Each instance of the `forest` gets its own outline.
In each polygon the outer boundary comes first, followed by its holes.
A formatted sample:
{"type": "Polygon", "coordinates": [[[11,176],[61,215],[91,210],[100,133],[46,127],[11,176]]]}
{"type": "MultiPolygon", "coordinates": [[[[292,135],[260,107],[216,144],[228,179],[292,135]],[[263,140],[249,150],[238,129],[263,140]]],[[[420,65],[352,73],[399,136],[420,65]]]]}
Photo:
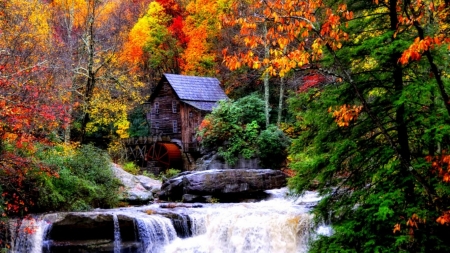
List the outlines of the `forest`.
{"type": "Polygon", "coordinates": [[[3,218],[21,216],[36,212],[63,210],[87,210],[91,208],[118,206],[114,191],[119,185],[104,169],[111,159],[116,162],[124,159],[121,139],[148,135],[148,130],[142,124],[144,105],[163,73],[217,77],[228,96],[238,103],[245,99],[264,115],[257,126],[266,130],[264,138],[253,137],[252,122],[241,122],[246,116],[234,117],[239,108],[231,106],[225,112],[209,115],[198,130],[205,143],[240,132],[243,137],[223,153],[233,157],[236,153],[249,152],[270,141],[281,144],[259,149],[268,157],[272,148],[286,152],[286,159],[277,157],[275,167],[281,164],[290,172],[289,186],[296,194],[313,189],[325,196],[313,211],[317,220],[327,220],[333,225],[334,235],[320,237],[311,244],[310,252],[450,252],[450,212],[450,0],[272,0],[266,1],[236,0],[0,0],[0,213],[3,218]],[[223,116],[232,125],[224,127],[223,116]]]}

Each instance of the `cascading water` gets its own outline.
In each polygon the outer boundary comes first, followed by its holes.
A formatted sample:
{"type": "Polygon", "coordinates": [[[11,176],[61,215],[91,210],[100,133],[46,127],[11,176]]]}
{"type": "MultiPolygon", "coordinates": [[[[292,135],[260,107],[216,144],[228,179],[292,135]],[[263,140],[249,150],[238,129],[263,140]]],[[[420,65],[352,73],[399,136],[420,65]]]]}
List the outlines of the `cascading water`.
{"type": "Polygon", "coordinates": [[[33,218],[25,218],[21,222],[15,221],[10,225],[11,231],[11,239],[14,243],[12,244],[11,253],[42,253],[45,246],[44,240],[51,226],[52,225],[44,220],[41,220],[33,218]]]}
{"type": "Polygon", "coordinates": [[[229,204],[213,204],[197,210],[191,210],[190,214],[192,233],[193,237],[182,239],[178,238],[173,242],[165,247],[163,252],[185,252],[208,253],[206,252],[234,253],[249,252],[247,253],[274,252],[306,252],[312,226],[312,216],[299,206],[293,206],[291,202],[281,199],[251,203],[229,204]]]}
{"type": "Polygon", "coordinates": [[[29,252],[35,253],[44,252],[68,252],[155,253],[171,253],[175,252],[196,253],[246,253],[285,252],[302,253],[307,251],[309,240],[314,239],[316,233],[326,235],[331,233],[329,226],[325,225],[313,229],[312,215],[307,212],[319,199],[316,193],[309,193],[298,199],[286,199],[286,189],[269,191],[274,198],[268,200],[252,203],[227,203],[203,204],[201,208],[188,208],[190,205],[172,205],[176,208],[162,208],[156,204],[148,206],[95,211],[84,213],[74,213],[75,217],[90,218],[95,222],[96,230],[100,226],[105,229],[90,233],[96,236],[96,245],[103,243],[103,248],[97,250],[87,249],[84,243],[94,239],[84,238],[83,243],[75,245],[83,234],[88,234],[93,228],[80,232],[83,227],[76,227],[78,236],[73,242],[67,235],[60,234],[68,230],[67,222],[55,222],[48,241],[44,241],[45,235],[50,227],[49,223],[42,220],[31,223],[23,222],[12,251],[16,253],[29,252]],[[35,232],[31,234],[20,234],[28,226],[33,226],[35,232]],[[69,250],[66,245],[71,245],[69,250]]]}
{"type": "Polygon", "coordinates": [[[120,253],[121,249],[121,241],[120,230],[119,221],[117,215],[118,214],[113,214],[114,232],[114,253],[120,253]]]}
{"type": "Polygon", "coordinates": [[[160,252],[162,247],[168,244],[176,238],[177,234],[170,220],[167,218],[155,215],[151,215],[146,217],[139,217],[135,218],[137,228],[138,232],[138,236],[141,243],[140,253],[147,253],[160,252]]]}

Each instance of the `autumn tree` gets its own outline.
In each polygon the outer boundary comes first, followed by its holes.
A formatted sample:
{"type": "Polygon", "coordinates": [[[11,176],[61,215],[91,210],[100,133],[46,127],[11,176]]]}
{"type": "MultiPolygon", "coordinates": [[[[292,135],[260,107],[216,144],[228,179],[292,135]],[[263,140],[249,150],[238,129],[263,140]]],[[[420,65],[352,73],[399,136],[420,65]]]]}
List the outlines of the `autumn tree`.
{"type": "MultiPolygon", "coordinates": [[[[53,27],[59,51],[55,53],[60,61],[54,66],[66,66],[59,73],[62,80],[70,86],[66,91],[69,95],[72,107],[70,109],[74,118],[73,125],[82,139],[87,135],[103,131],[107,135],[116,130],[123,131],[127,126],[126,114],[130,106],[129,101],[135,100],[139,102],[140,98],[139,91],[144,84],[130,74],[131,65],[127,64],[122,64],[119,59],[119,53],[125,38],[125,33],[135,21],[136,17],[132,16],[140,13],[132,8],[140,3],[127,4],[115,1],[73,0],[61,0],[51,2],[55,17],[53,27]]],[[[69,134],[67,130],[65,139],[69,140],[69,134]]]]}
{"type": "Polygon", "coordinates": [[[187,16],[183,30],[189,39],[187,46],[183,54],[184,65],[182,67],[182,73],[192,75],[213,76],[217,75],[218,63],[217,55],[219,50],[215,46],[220,39],[221,24],[219,18],[221,11],[218,1],[204,0],[195,0],[188,3],[186,7],[187,16]]]}
{"type": "Polygon", "coordinates": [[[322,38],[313,32],[313,28],[317,30],[314,23],[316,19],[314,9],[325,6],[320,2],[311,1],[299,4],[295,2],[287,3],[276,1],[261,2],[257,1],[233,1],[228,4],[232,10],[221,17],[226,25],[240,28],[239,36],[235,36],[235,42],[244,45],[235,50],[223,50],[226,65],[232,70],[243,69],[252,69],[259,70],[263,80],[266,105],[266,124],[269,124],[269,77],[277,77],[281,79],[280,86],[279,114],[281,113],[283,105],[284,84],[286,76],[296,70],[315,67],[314,63],[322,54],[320,46],[324,40],[329,39],[332,45],[337,46],[333,41],[335,36],[345,36],[345,34],[337,34],[330,23],[322,38]]]}
{"type": "Polygon", "coordinates": [[[0,216],[11,215],[20,215],[30,212],[35,204],[39,191],[37,179],[43,177],[49,177],[58,176],[52,169],[33,158],[36,151],[36,146],[50,143],[54,135],[67,121],[65,110],[66,104],[61,98],[57,96],[59,87],[55,83],[54,77],[50,67],[48,44],[51,40],[50,17],[45,10],[45,5],[38,1],[27,1],[15,0],[0,2],[0,142],[0,203],[0,216]]]}
{"type": "MultiPolygon", "coordinates": [[[[449,7],[446,2],[416,1],[348,1],[341,3],[314,1],[305,2],[289,1],[278,7],[269,2],[267,12],[279,25],[277,29],[291,33],[293,41],[303,38],[303,47],[290,48],[280,57],[268,62],[267,69],[271,67],[279,73],[291,69],[290,65],[283,65],[283,59],[294,68],[314,64],[323,72],[335,77],[334,82],[301,90],[296,97],[291,99],[291,111],[296,114],[297,126],[301,131],[291,148],[292,166],[297,175],[290,181],[291,186],[300,191],[314,187],[318,189],[325,197],[315,209],[318,219],[331,221],[334,231],[333,235],[321,237],[313,243],[312,252],[371,252],[375,251],[398,252],[446,252],[450,246],[444,236],[448,233],[449,186],[447,182],[448,118],[446,87],[448,80],[446,72],[448,65],[448,39],[445,33],[449,7]]],[[[236,58],[235,63],[255,63],[256,59],[246,55],[236,58]]]]}

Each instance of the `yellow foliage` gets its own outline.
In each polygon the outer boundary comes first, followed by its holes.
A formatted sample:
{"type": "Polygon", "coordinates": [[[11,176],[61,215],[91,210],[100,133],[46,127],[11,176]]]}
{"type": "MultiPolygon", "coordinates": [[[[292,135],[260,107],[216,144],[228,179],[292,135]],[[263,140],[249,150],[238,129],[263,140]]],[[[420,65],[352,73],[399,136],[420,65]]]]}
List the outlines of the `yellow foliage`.
{"type": "Polygon", "coordinates": [[[335,119],[336,123],[341,127],[345,127],[349,126],[350,123],[356,121],[363,107],[354,105],[352,107],[348,105],[345,104],[341,106],[338,109],[334,110],[330,107],[327,111],[331,113],[333,111],[332,115],[335,119]]]}
{"type": "Polygon", "coordinates": [[[85,0],[53,0],[50,7],[56,10],[60,10],[64,16],[64,19],[69,23],[75,28],[80,28],[86,26],[87,20],[94,14],[94,26],[98,27],[106,23],[111,15],[111,14],[117,7],[119,3],[118,1],[109,0],[105,1],[85,0]],[[93,9],[95,13],[92,13],[93,9]]]}
{"type": "Polygon", "coordinates": [[[44,52],[47,47],[50,36],[50,27],[49,23],[50,17],[50,13],[44,10],[49,7],[37,0],[8,0],[4,6],[6,9],[2,11],[8,12],[8,18],[12,20],[7,20],[4,18],[0,19],[0,29],[1,33],[0,48],[7,48],[12,45],[2,45],[2,42],[6,43],[13,40],[15,44],[19,41],[23,43],[19,46],[23,49],[29,48],[32,49],[36,49],[36,47],[40,47],[44,52]]]}
{"type": "Polygon", "coordinates": [[[128,138],[129,136],[128,131],[130,124],[130,122],[125,118],[126,119],[121,118],[120,120],[114,123],[114,127],[115,125],[117,128],[116,132],[119,136],[121,138],[128,138]]]}
{"type": "Polygon", "coordinates": [[[129,103],[126,99],[115,98],[113,99],[111,95],[109,90],[105,89],[102,90],[98,88],[95,90],[88,110],[91,120],[87,125],[86,130],[90,133],[98,131],[101,127],[107,127],[112,124],[117,128],[116,133],[122,138],[128,138],[128,133],[126,132],[129,127],[129,123],[127,119],[127,115],[129,103]]]}

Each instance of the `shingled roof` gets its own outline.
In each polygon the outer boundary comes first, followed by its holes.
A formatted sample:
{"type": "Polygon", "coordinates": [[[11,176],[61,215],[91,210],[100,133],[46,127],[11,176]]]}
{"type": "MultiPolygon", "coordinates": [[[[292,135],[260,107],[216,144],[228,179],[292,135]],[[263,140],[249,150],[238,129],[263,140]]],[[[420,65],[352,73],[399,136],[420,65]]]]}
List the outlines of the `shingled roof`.
{"type": "Polygon", "coordinates": [[[180,100],[197,108],[201,110],[211,111],[218,101],[228,99],[227,95],[225,93],[221,87],[218,79],[211,77],[205,77],[191,76],[172,74],[164,74],[164,75],[158,86],[162,85],[164,78],[168,81],[171,86],[180,100]]]}

